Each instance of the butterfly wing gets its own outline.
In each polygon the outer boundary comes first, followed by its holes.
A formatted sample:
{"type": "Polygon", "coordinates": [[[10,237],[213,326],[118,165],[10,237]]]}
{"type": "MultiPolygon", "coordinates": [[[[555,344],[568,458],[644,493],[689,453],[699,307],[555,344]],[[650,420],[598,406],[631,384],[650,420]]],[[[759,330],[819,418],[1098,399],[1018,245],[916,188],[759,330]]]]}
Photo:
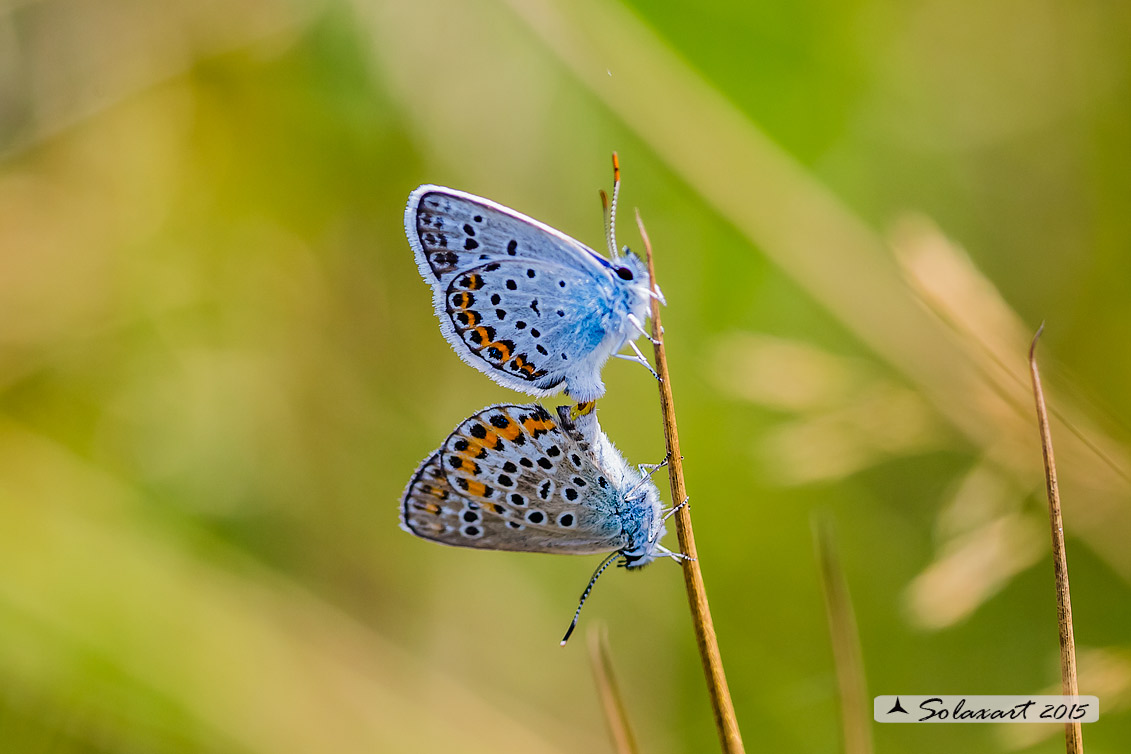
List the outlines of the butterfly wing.
{"type": "Polygon", "coordinates": [[[572,385],[597,372],[607,355],[601,355],[614,298],[608,282],[583,271],[536,260],[491,262],[461,273],[450,282],[444,304],[450,338],[480,359],[472,363],[502,383],[526,393],[545,394],[566,380],[572,385]]]}
{"type": "Polygon", "coordinates": [[[402,499],[402,523],[408,531],[424,538],[450,545],[499,550],[579,554],[609,552],[624,546],[621,522],[617,515],[615,491],[596,467],[588,449],[564,431],[543,407],[535,404],[490,406],[461,423],[438,450],[417,470],[402,499]]]}
{"type": "Polygon", "coordinates": [[[631,311],[643,318],[646,294],[613,273],[613,265],[583,244],[539,222],[480,197],[440,187],[422,186],[411,194],[405,216],[406,232],[422,275],[434,288],[434,304],[443,334],[463,360],[505,386],[534,395],[547,395],[566,383],[571,396],[579,400],[594,400],[605,392],[599,374],[602,365],[625,341],[628,333],[627,316],[631,311]]]}
{"type": "Polygon", "coordinates": [[[401,504],[401,528],[410,533],[423,538],[442,542],[453,535],[460,527],[459,513],[468,508],[471,501],[457,494],[447,481],[437,450],[417,468],[402,497],[401,504]]]}
{"type": "Polygon", "coordinates": [[[459,272],[489,260],[496,261],[521,259],[551,262],[567,267],[611,268],[610,263],[584,244],[534,219],[484,198],[445,187],[422,185],[410,194],[405,215],[406,234],[414,250],[421,274],[426,278],[435,278],[444,289],[459,272]]]}

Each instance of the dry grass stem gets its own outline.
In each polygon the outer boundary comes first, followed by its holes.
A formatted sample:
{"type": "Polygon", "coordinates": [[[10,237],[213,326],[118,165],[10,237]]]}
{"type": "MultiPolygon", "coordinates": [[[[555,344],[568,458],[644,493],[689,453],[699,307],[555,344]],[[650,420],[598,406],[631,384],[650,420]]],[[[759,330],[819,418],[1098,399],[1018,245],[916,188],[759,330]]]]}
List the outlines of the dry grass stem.
{"type": "MultiPolygon", "coordinates": [[[[1043,323],[1034,336],[1029,352],[1029,363],[1043,453],[1051,529],[1057,602],[1063,695],[1078,695],[1078,687],[1069,580],[1064,541],[1063,525],[1055,462],[1046,407],[1035,354],[1036,343],[1043,330],[1043,323]]],[[[1068,754],[1083,754],[1081,723],[1065,723],[1066,750],[1068,754]]]]}
{"type": "Polygon", "coordinates": [[[613,745],[617,754],[637,754],[638,750],[635,738],[629,725],[626,708],[614,672],[608,642],[607,631],[604,625],[599,625],[588,631],[588,645],[590,660],[613,745]]]}
{"type": "Polygon", "coordinates": [[[821,584],[829,626],[841,708],[844,754],[870,754],[873,750],[871,731],[871,715],[858,632],[848,587],[840,562],[830,521],[823,518],[814,518],[814,538],[820,568],[821,584]]]}
{"type": "MultiPolygon", "coordinates": [[[[683,506],[674,514],[681,551],[688,557],[683,562],[683,570],[697,641],[722,750],[727,754],[745,752],[726,678],[710,611],[694,538],[689,506],[683,506]]],[[[659,389],[669,464],[669,476],[673,504],[677,505],[687,499],[670,378],[662,336],[663,332],[659,302],[654,296],[651,305],[651,329],[655,352],[655,368],[660,378],[659,389]]],[[[638,210],[637,223],[644,242],[649,273],[654,293],[656,277],[651,244],[638,210]]]]}

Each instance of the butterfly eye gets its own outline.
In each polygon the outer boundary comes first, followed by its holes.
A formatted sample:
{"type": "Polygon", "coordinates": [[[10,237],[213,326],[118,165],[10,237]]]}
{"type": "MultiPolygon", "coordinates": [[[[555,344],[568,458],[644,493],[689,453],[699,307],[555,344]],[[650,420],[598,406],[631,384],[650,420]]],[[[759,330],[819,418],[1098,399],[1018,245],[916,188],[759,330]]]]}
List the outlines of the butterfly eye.
{"type": "Polygon", "coordinates": [[[633,280],[634,276],[631,270],[626,267],[618,267],[617,270],[617,275],[623,280],[629,281],[633,280]]]}

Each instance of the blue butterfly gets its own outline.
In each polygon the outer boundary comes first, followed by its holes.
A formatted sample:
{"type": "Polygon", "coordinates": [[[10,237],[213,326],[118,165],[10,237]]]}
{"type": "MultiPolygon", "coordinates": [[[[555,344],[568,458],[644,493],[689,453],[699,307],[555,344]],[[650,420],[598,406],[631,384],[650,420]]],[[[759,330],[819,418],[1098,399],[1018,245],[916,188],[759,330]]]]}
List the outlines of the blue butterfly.
{"type": "Polygon", "coordinates": [[[549,395],[563,389],[578,402],[594,401],[606,392],[599,372],[611,355],[641,363],[653,371],[633,341],[641,334],[648,336],[642,324],[648,313],[652,292],[645,263],[630,251],[618,256],[611,227],[615,219],[616,187],[609,227],[610,261],[578,241],[531,218],[489,200],[449,188],[423,184],[410,194],[405,215],[405,229],[421,274],[433,287],[433,303],[445,338],[464,361],[506,387],[537,396],[549,395]],[[627,344],[634,354],[616,353],[627,344]]]}

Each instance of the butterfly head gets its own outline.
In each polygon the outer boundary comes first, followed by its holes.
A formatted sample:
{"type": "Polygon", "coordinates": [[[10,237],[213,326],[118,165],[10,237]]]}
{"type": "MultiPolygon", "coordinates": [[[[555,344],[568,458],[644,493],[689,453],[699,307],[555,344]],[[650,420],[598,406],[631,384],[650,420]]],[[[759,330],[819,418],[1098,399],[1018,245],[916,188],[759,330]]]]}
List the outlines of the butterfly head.
{"type": "Polygon", "coordinates": [[[621,565],[628,570],[634,570],[644,567],[660,556],[658,545],[659,539],[663,537],[666,532],[665,528],[661,523],[655,535],[655,540],[646,540],[631,548],[627,548],[620,551],[623,558],[621,565]]]}
{"type": "Polygon", "coordinates": [[[627,304],[627,312],[632,314],[641,321],[647,318],[650,301],[652,295],[647,263],[625,246],[623,255],[617,257],[610,265],[612,274],[616,281],[622,288],[623,301],[627,304]]]}
{"type": "Polygon", "coordinates": [[[628,283],[635,283],[647,286],[649,277],[646,263],[625,245],[622,255],[617,257],[613,260],[613,272],[619,279],[628,283]]]}
{"type": "Polygon", "coordinates": [[[627,518],[634,523],[626,527],[627,544],[620,552],[624,559],[622,563],[623,567],[630,570],[643,567],[660,555],[660,543],[666,531],[660,512],[661,506],[658,488],[645,476],[623,495],[623,508],[636,514],[627,518]]]}

